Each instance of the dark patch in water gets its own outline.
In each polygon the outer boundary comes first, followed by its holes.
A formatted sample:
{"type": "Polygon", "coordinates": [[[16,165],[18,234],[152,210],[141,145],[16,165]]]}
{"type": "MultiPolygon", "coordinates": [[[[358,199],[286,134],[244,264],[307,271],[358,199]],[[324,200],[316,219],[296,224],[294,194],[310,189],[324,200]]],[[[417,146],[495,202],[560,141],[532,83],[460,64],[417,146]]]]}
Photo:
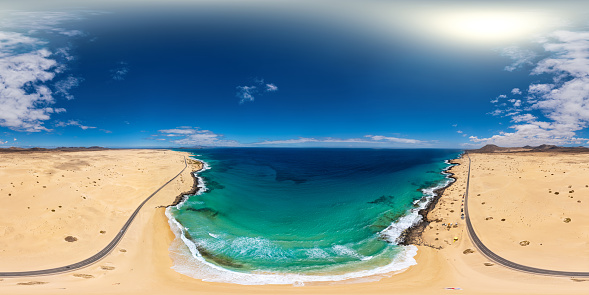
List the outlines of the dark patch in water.
{"type": "Polygon", "coordinates": [[[209,192],[218,189],[224,189],[225,187],[225,186],[216,181],[215,181],[203,176],[201,176],[206,185],[206,187],[209,192]]]}
{"type": "Polygon", "coordinates": [[[372,201],[368,202],[370,204],[379,204],[390,205],[388,206],[394,205],[394,201],[393,201],[395,197],[393,196],[386,196],[384,195],[372,201]]]}
{"type": "Polygon", "coordinates": [[[344,206],[348,203],[342,202],[335,202],[337,203],[333,203],[332,205],[329,206],[333,208],[337,207],[344,206]]]}
{"type": "Polygon", "coordinates": [[[215,218],[219,213],[219,212],[210,208],[201,208],[197,209],[193,208],[188,208],[185,210],[190,211],[191,211],[199,213],[206,215],[211,218],[215,218]]]}
{"type": "Polygon", "coordinates": [[[197,250],[198,250],[202,257],[211,261],[219,265],[224,266],[235,268],[242,268],[245,266],[242,264],[240,264],[231,260],[231,259],[221,255],[215,254],[209,251],[203,247],[199,245],[196,245],[197,250]]]}
{"type": "Polygon", "coordinates": [[[405,214],[403,213],[399,213],[387,212],[381,216],[372,224],[368,227],[375,233],[380,232],[385,229],[389,227],[392,223],[400,218],[405,214]]]}
{"type": "Polygon", "coordinates": [[[302,177],[298,177],[289,173],[282,173],[279,171],[277,171],[276,176],[276,178],[275,178],[277,182],[288,181],[292,181],[296,184],[300,184],[304,183],[308,181],[308,179],[302,177]]]}
{"type": "Polygon", "coordinates": [[[236,268],[243,268],[245,265],[232,261],[231,259],[224,256],[213,253],[209,251],[205,248],[197,243],[187,231],[184,232],[185,237],[192,241],[195,245],[196,248],[201,255],[203,257],[219,265],[224,266],[236,268]]]}

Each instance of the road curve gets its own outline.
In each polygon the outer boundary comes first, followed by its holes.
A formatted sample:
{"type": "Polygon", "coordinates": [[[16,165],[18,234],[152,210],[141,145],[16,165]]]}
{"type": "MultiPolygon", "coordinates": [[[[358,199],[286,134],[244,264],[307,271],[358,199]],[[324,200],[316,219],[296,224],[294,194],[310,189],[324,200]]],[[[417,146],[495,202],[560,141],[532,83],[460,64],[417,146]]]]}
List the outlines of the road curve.
{"type": "Polygon", "coordinates": [[[179,176],[187,167],[187,161],[185,156],[184,158],[185,162],[185,166],[179,173],[164,184],[155,191],[142,202],[132,214],[118,233],[110,243],[103,249],[94,255],[84,260],[69,265],[48,269],[30,271],[8,272],[0,272],[0,277],[13,277],[36,276],[49,275],[62,273],[71,271],[86,267],[102,259],[114,249],[123,237],[137,215],[146,202],[147,202],[156,194],[167,185],[179,176]]]}
{"type": "Polygon", "coordinates": [[[470,219],[468,208],[468,198],[470,173],[471,160],[467,152],[466,155],[469,160],[468,173],[465,196],[464,205],[465,217],[468,233],[473,243],[482,254],[492,261],[496,263],[512,269],[534,274],[574,277],[589,277],[589,272],[577,272],[542,269],[519,264],[506,259],[498,255],[486,247],[478,237],[475,232],[470,219]]]}

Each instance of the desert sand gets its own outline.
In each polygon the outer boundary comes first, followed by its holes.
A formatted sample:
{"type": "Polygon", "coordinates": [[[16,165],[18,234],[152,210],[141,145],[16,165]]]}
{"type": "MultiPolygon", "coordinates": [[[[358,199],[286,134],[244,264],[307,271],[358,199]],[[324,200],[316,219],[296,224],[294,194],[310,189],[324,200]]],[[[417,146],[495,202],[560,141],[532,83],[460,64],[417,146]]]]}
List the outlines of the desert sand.
{"type": "MultiPolygon", "coordinates": [[[[383,277],[378,282],[313,284],[300,287],[285,285],[248,286],[203,282],[177,273],[169,267],[173,265],[168,249],[174,238],[161,206],[169,205],[180,193],[190,190],[193,184],[189,169],[147,203],[115,251],[99,262],[86,268],[58,275],[18,278],[0,278],[0,293],[5,294],[312,294],[441,294],[456,292],[464,294],[587,294],[589,279],[533,275],[516,271],[494,264],[480,254],[470,241],[460,216],[461,200],[466,185],[467,159],[457,159],[459,165],[450,169],[458,180],[445,191],[435,208],[427,216],[432,221],[425,231],[416,259],[418,264],[401,273],[383,277]],[[459,224],[449,228],[444,223],[459,224]],[[461,291],[446,290],[450,286],[461,291]]],[[[88,257],[104,247],[140,202],[184,167],[183,157],[186,153],[158,150],[112,150],[92,152],[0,154],[0,272],[37,269],[65,265],[88,257]],[[67,236],[77,237],[75,242],[64,241],[67,236]]],[[[495,154],[472,154],[470,212],[475,230],[491,250],[515,262],[532,266],[563,270],[589,271],[587,212],[589,204],[589,181],[583,179],[583,174],[589,167],[589,154],[499,153],[495,154]],[[521,241],[528,241],[527,247],[519,245],[521,241]]]]}

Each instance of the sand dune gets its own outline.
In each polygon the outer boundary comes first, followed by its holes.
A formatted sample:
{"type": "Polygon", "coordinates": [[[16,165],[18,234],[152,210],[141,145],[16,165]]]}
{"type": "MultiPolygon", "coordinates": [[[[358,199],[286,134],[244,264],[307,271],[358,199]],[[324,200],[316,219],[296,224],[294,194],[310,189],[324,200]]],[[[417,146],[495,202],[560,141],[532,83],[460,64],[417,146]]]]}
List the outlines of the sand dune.
{"type": "MultiPolygon", "coordinates": [[[[163,209],[157,206],[170,204],[178,194],[191,188],[192,180],[188,171],[155,196],[145,207],[115,251],[98,263],[84,269],[59,275],[24,278],[5,278],[0,281],[0,291],[4,294],[306,294],[441,294],[456,292],[467,294],[586,294],[589,279],[538,276],[514,271],[494,264],[480,254],[470,242],[460,216],[461,198],[464,193],[467,167],[461,164],[452,169],[458,181],[447,189],[436,207],[428,216],[433,221],[426,230],[416,258],[418,264],[401,273],[382,277],[378,282],[318,284],[301,287],[287,286],[247,286],[203,282],[173,272],[168,249],[174,237],[169,228],[163,209]],[[462,290],[445,290],[450,287],[462,290]]],[[[183,153],[169,151],[133,150],[57,153],[1,154],[0,164],[0,271],[12,271],[57,266],[86,258],[103,247],[132,211],[146,196],[183,168],[183,153]],[[76,242],[66,242],[68,236],[76,237],[76,242]]],[[[589,204],[589,182],[582,177],[589,167],[589,157],[582,154],[566,154],[530,153],[504,154],[472,154],[471,210],[474,226],[483,241],[494,251],[518,263],[561,270],[589,271],[587,212],[589,204]],[[523,241],[529,241],[525,247],[519,244],[523,241]]]]}
{"type": "MultiPolygon", "coordinates": [[[[589,271],[588,232],[586,227],[589,196],[589,188],[583,179],[584,170],[589,169],[589,154],[557,153],[494,153],[490,154],[470,154],[472,161],[470,187],[469,210],[475,231],[488,248],[503,257],[517,263],[533,267],[567,271],[589,271]],[[578,224],[573,224],[572,220],[579,220],[578,224]],[[572,222],[565,222],[567,218],[572,222]]],[[[437,207],[428,216],[430,220],[436,220],[424,234],[424,242],[429,245],[442,248],[437,252],[447,260],[452,271],[457,275],[456,284],[473,293],[506,294],[582,294],[586,291],[585,278],[552,277],[522,273],[496,265],[480,254],[469,240],[464,221],[460,218],[468,160],[460,159],[462,165],[454,167],[451,171],[457,174],[457,182],[446,190],[437,207]],[[459,223],[448,228],[444,223],[459,223]],[[453,241],[456,236],[458,241],[453,241]]]]}
{"type": "MultiPolygon", "coordinates": [[[[88,257],[102,249],[115,236],[126,220],[140,203],[150,194],[181,170],[184,166],[183,154],[170,151],[111,150],[107,151],[20,153],[1,153],[0,168],[0,248],[0,271],[16,271],[55,267],[79,261],[88,257]]],[[[183,191],[193,183],[188,173],[170,185],[177,190],[183,191]]],[[[159,199],[159,205],[165,205],[172,200],[168,198],[159,199]]]]}

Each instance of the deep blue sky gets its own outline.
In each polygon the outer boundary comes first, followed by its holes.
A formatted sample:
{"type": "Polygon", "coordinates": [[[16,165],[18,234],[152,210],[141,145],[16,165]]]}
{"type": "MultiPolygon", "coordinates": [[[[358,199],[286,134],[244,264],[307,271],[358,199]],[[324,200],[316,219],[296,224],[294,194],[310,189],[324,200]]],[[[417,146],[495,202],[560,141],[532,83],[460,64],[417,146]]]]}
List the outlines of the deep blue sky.
{"type": "Polygon", "coordinates": [[[106,146],[113,147],[228,146],[449,147],[471,147],[485,144],[516,145],[549,143],[575,145],[587,143],[585,127],[589,117],[584,111],[587,90],[568,91],[572,84],[584,86],[583,73],[587,73],[586,58],[571,51],[578,45],[589,47],[582,13],[570,14],[570,7],[563,5],[556,11],[543,2],[517,1],[502,3],[482,1],[476,6],[460,3],[460,7],[422,2],[386,1],[283,1],[279,2],[257,1],[199,3],[128,1],[118,5],[79,2],[40,6],[31,1],[16,7],[5,7],[0,25],[0,72],[5,89],[0,94],[0,146],[106,146]],[[500,10],[489,18],[492,26],[503,25],[502,15],[533,13],[536,26],[512,37],[513,29],[496,32],[482,26],[473,32],[462,32],[469,21],[449,30],[440,29],[441,24],[449,24],[456,14],[477,17],[491,9],[500,10]],[[561,66],[542,71],[538,70],[548,59],[561,66]],[[549,91],[534,92],[535,85],[550,85],[549,91]],[[573,71],[563,60],[578,65],[573,71]],[[554,91],[563,94],[555,98],[554,91]]]}

